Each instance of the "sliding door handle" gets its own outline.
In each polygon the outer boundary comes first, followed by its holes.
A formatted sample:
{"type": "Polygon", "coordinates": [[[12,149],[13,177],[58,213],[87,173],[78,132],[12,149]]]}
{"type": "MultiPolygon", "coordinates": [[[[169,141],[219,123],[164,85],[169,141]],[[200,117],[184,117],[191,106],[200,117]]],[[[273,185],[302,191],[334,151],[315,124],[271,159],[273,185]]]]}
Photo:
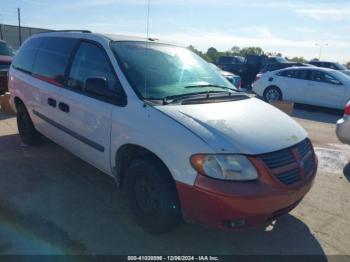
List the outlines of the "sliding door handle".
{"type": "Polygon", "coordinates": [[[48,98],[47,101],[48,105],[52,107],[56,108],[57,104],[56,100],[51,98],[48,98]]]}
{"type": "Polygon", "coordinates": [[[60,102],[58,106],[60,110],[66,113],[69,113],[70,109],[69,105],[65,103],[60,102]]]}

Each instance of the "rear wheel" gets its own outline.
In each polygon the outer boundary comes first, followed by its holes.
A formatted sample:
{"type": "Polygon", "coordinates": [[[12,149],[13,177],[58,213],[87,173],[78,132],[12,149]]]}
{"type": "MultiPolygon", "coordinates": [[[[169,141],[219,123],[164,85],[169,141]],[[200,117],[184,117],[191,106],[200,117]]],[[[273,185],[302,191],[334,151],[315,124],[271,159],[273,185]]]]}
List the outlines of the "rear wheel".
{"type": "Polygon", "coordinates": [[[264,100],[268,102],[273,102],[282,100],[282,94],[281,90],[277,87],[275,86],[271,86],[266,89],[263,96],[264,96],[264,100]]]}
{"type": "Polygon", "coordinates": [[[127,196],[131,210],[137,223],[146,231],[153,234],[160,234],[172,230],[181,220],[181,214],[179,202],[175,185],[173,180],[167,169],[160,163],[158,159],[147,158],[141,159],[133,160],[125,172],[127,196]]]}
{"type": "Polygon", "coordinates": [[[37,144],[39,140],[40,136],[40,135],[35,128],[28,112],[26,108],[23,104],[20,104],[17,108],[17,123],[19,134],[23,143],[24,143],[31,146],[37,144]]]}

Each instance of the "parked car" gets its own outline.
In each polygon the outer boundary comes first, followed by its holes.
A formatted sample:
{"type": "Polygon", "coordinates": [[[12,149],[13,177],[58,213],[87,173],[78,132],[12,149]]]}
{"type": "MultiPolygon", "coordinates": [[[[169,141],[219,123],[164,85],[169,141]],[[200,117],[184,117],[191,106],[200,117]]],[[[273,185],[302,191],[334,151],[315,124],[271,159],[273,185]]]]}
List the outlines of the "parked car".
{"type": "Polygon", "coordinates": [[[317,160],[312,144],[303,128],[287,115],[264,102],[240,92],[232,91],[232,85],[200,58],[187,49],[139,38],[95,34],[86,32],[51,32],[33,36],[23,44],[11,67],[9,85],[11,92],[11,104],[16,111],[19,133],[23,142],[34,146],[39,137],[39,133],[47,137],[114,178],[120,188],[124,189],[136,221],[148,232],[159,233],[172,229],[182,217],[188,222],[229,230],[258,226],[287,213],[298,205],[313,184],[317,168],[317,160]]]}
{"type": "Polygon", "coordinates": [[[219,67],[214,64],[210,63],[209,63],[215,70],[219,71],[222,76],[226,78],[229,82],[233,84],[233,86],[240,90],[241,87],[241,77],[229,72],[221,70],[219,67]]]}
{"type": "Polygon", "coordinates": [[[218,65],[222,70],[230,72],[240,76],[242,80],[242,86],[247,87],[245,88],[250,88],[257,75],[259,71],[267,65],[271,64],[280,63],[285,63],[289,61],[281,57],[274,56],[270,57],[263,55],[247,55],[246,58],[234,56],[230,57],[231,56],[223,56],[218,59],[218,65]]]}
{"type": "Polygon", "coordinates": [[[339,71],[323,68],[301,67],[297,67],[293,68],[289,68],[263,74],[258,80],[253,83],[253,91],[267,101],[285,100],[292,101],[303,104],[307,104],[338,109],[343,109],[350,96],[350,78],[339,71]]]}
{"type": "Polygon", "coordinates": [[[4,41],[0,40],[0,95],[1,95],[8,91],[7,83],[8,81],[8,71],[10,67],[11,61],[12,63],[12,58],[14,55],[14,50],[4,41]]]}
{"type": "Polygon", "coordinates": [[[349,101],[346,106],[345,109],[344,117],[337,122],[336,131],[337,136],[340,141],[346,144],[350,144],[350,101],[349,101]]]}
{"type": "Polygon", "coordinates": [[[345,67],[345,66],[335,62],[319,61],[310,61],[309,64],[319,67],[327,68],[340,71],[349,76],[350,76],[350,70],[345,67]]]}

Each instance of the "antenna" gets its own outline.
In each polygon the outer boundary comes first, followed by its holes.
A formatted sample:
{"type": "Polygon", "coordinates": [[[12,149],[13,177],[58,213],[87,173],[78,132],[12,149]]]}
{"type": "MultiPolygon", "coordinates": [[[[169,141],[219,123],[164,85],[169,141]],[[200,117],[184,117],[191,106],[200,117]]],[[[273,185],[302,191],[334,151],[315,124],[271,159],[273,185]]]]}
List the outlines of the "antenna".
{"type": "Polygon", "coordinates": [[[149,26],[150,16],[150,12],[151,0],[148,0],[148,4],[147,15],[147,32],[146,39],[149,39],[149,26]]]}
{"type": "MultiPolygon", "coordinates": [[[[148,0],[147,11],[147,22],[146,39],[146,46],[145,55],[147,58],[148,51],[147,53],[149,46],[149,28],[150,16],[150,12],[151,0],[148,0]]],[[[147,66],[145,69],[145,75],[144,92],[144,96],[147,97],[147,66]]]]}

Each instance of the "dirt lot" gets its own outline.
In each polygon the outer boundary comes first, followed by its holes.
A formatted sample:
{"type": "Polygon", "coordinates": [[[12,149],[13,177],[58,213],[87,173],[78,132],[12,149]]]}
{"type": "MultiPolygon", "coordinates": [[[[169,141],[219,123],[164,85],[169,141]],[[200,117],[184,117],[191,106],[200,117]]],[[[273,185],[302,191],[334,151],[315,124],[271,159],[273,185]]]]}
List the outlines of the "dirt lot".
{"type": "Polygon", "coordinates": [[[302,254],[350,254],[350,178],[349,174],[350,147],[341,144],[334,135],[335,122],[340,116],[311,111],[296,110],[295,118],[309,133],[313,141],[320,159],[320,166],[314,187],[299,207],[273,224],[266,228],[233,233],[220,232],[192,225],[183,225],[170,234],[156,237],[148,235],[135,225],[122,194],[116,188],[113,180],[48,140],[36,147],[30,148],[22,146],[18,135],[15,118],[0,112],[0,254],[155,254],[302,254]]]}

